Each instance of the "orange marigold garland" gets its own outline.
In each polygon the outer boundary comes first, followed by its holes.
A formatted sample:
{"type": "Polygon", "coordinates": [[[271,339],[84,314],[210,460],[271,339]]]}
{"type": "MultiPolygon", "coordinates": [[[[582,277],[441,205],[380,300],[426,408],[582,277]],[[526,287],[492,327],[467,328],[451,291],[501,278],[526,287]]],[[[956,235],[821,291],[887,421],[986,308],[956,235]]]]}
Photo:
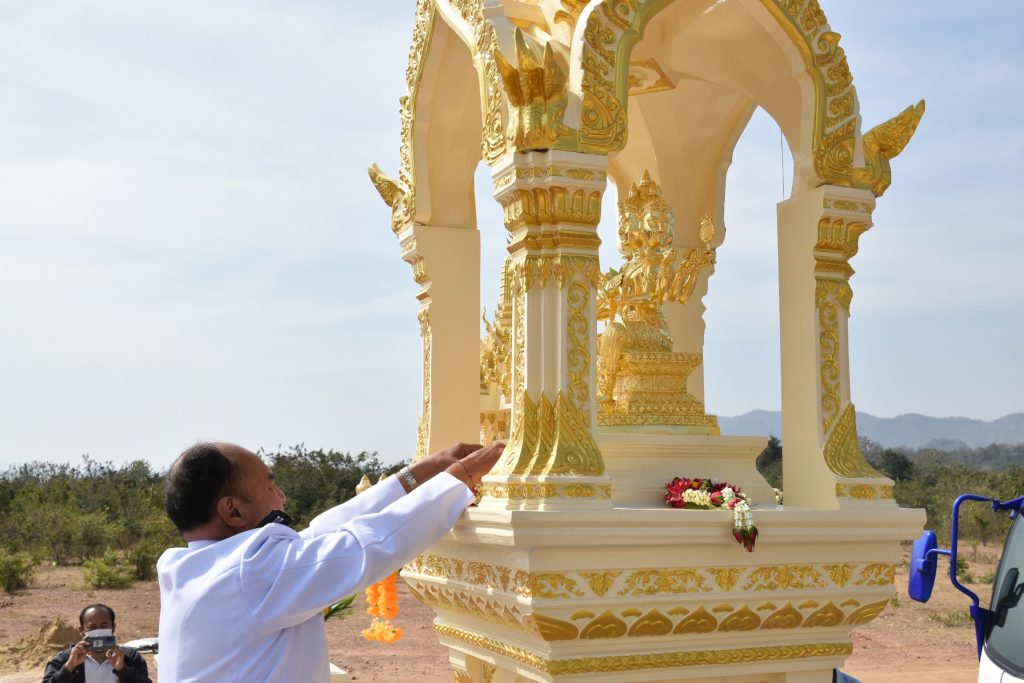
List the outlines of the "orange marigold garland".
{"type": "Polygon", "coordinates": [[[399,613],[396,582],[398,576],[397,572],[377,583],[372,585],[365,590],[366,600],[368,605],[367,612],[374,617],[370,627],[361,631],[364,638],[381,642],[392,643],[400,639],[403,630],[395,627],[390,623],[399,613]]]}

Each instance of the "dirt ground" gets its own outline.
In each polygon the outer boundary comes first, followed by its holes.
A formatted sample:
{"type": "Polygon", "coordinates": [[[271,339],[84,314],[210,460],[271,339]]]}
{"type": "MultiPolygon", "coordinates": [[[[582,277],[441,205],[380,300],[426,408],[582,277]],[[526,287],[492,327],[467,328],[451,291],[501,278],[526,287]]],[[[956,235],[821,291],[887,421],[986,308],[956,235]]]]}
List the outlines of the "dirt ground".
{"type": "MultiPolygon", "coordinates": [[[[937,580],[935,594],[926,606],[906,598],[906,563],[896,574],[897,599],[877,620],[853,632],[854,652],[843,669],[866,683],[893,683],[906,680],[932,680],[944,683],[972,683],[977,680],[977,663],[972,623],[967,616],[968,601],[942,577],[937,580]]],[[[155,582],[139,583],[129,590],[90,590],[84,586],[81,569],[69,567],[38,568],[32,587],[14,596],[0,593],[0,683],[39,681],[48,653],[62,648],[46,640],[59,640],[67,631],[55,634],[54,621],[59,618],[75,623],[81,606],[95,601],[111,605],[117,611],[117,634],[122,641],[157,635],[159,592],[155,582]]],[[[327,624],[331,660],[349,671],[352,681],[390,683],[414,682],[419,683],[448,682],[453,680],[445,649],[438,644],[431,628],[432,612],[410,596],[404,585],[399,581],[400,612],[395,623],[405,632],[398,644],[386,645],[364,640],[359,633],[369,620],[360,613],[327,624]]],[[[965,549],[975,578],[993,572],[997,549],[965,549]]],[[[974,583],[972,587],[987,601],[992,586],[974,583]]],[[[155,667],[150,659],[151,676],[156,683],[155,667]]]]}

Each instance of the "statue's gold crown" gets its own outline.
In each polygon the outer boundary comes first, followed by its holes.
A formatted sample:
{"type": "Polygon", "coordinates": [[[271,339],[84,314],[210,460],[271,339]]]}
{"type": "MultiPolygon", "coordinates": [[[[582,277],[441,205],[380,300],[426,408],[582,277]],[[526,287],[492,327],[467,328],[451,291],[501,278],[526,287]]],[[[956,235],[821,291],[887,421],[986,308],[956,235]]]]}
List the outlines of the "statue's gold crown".
{"type": "Polygon", "coordinates": [[[660,186],[651,179],[649,171],[645,171],[639,184],[633,183],[629,190],[627,199],[623,204],[634,211],[641,212],[650,207],[655,207],[668,210],[668,205],[665,200],[660,186]]]}

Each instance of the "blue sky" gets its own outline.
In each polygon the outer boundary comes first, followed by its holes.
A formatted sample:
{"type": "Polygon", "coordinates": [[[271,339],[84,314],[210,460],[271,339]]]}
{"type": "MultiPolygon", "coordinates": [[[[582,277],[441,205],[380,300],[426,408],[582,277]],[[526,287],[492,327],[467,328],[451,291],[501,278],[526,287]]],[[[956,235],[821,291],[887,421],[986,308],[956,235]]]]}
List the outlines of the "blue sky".
{"type": "MultiPolygon", "coordinates": [[[[419,345],[414,284],[364,169],[372,162],[397,170],[398,98],[402,93],[414,2],[149,2],[0,0],[0,430],[5,448],[0,465],[33,459],[76,461],[81,454],[117,462],[143,457],[161,468],[194,439],[231,439],[252,448],[294,444],[354,451],[377,450],[388,462],[411,455],[419,406],[419,345]]],[[[856,256],[851,341],[852,396],[859,409],[884,417],[909,412],[991,419],[1023,409],[1018,389],[1024,382],[1017,341],[1024,335],[1020,178],[1024,175],[1024,139],[1018,82],[1024,55],[1017,33],[1024,22],[1024,5],[1006,0],[972,5],[943,1],[824,0],[823,5],[849,56],[866,129],[924,97],[929,111],[912,143],[894,163],[894,179],[856,256]]],[[[738,145],[729,179],[726,220],[729,233],[707,298],[707,408],[721,416],[780,406],[774,214],[781,187],[779,133],[771,119],[759,112],[738,145]]],[[[485,274],[482,299],[491,308],[504,237],[486,168],[477,173],[485,274]]]]}

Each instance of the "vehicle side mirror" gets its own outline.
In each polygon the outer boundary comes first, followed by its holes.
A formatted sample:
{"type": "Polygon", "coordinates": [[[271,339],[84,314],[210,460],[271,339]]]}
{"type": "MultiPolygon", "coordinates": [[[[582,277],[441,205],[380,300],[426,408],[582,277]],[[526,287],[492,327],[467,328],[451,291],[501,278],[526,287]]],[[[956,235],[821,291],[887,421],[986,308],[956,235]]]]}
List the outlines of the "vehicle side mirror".
{"type": "Polygon", "coordinates": [[[937,537],[933,531],[925,530],[919,540],[914,541],[910,563],[908,593],[913,600],[924,603],[930,599],[933,589],[937,571],[937,555],[931,552],[937,548],[937,537]]]}

